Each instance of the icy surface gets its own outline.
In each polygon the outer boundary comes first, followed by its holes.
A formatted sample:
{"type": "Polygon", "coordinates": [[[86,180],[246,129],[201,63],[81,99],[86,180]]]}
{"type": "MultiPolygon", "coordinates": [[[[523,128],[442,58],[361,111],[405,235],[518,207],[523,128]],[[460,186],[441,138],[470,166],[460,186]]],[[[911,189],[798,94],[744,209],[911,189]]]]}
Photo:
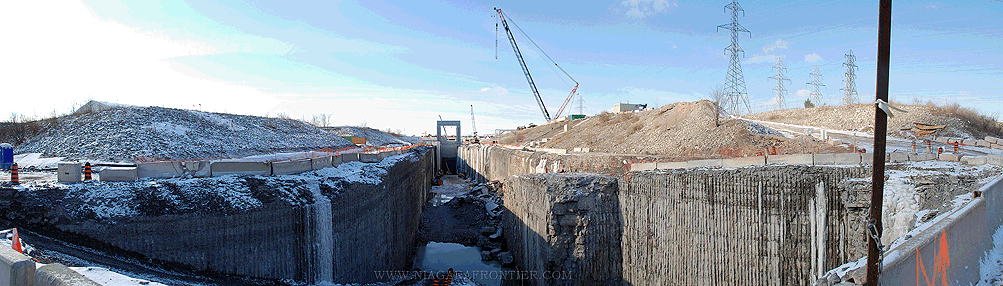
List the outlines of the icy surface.
{"type": "Polygon", "coordinates": [[[72,270],[75,271],[92,280],[102,285],[141,285],[166,286],[163,284],[146,280],[129,277],[125,275],[111,271],[105,268],[97,267],[68,267],[72,270]]]}
{"type": "Polygon", "coordinates": [[[19,154],[14,156],[14,161],[18,164],[20,168],[27,168],[33,166],[40,169],[45,168],[55,168],[58,166],[58,162],[62,160],[65,157],[52,157],[42,158],[40,153],[28,153],[24,154],[19,154]]]}
{"type": "Polygon", "coordinates": [[[992,236],[994,244],[992,249],[988,250],[985,256],[980,261],[980,267],[979,271],[981,280],[975,285],[982,286],[998,286],[1003,285],[1003,226],[1000,226],[992,236]]]}

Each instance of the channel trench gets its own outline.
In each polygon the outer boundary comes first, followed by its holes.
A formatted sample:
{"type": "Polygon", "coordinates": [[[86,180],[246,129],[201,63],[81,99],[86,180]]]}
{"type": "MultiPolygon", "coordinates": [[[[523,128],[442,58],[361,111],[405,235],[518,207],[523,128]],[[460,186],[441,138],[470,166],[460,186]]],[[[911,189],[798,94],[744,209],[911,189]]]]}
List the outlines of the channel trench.
{"type": "Polygon", "coordinates": [[[539,275],[530,285],[694,285],[739,283],[753,285],[808,285],[827,270],[859,257],[864,223],[859,216],[859,206],[844,203],[852,193],[844,183],[852,179],[869,177],[869,169],[857,166],[818,166],[788,165],[717,169],[700,169],[624,172],[621,166],[603,165],[600,160],[622,164],[623,160],[591,156],[547,154],[485,145],[460,146],[458,169],[481,181],[501,180],[506,208],[503,220],[508,246],[515,255],[519,269],[551,274],[549,278],[539,275]],[[583,173],[557,173],[570,166],[581,166],[583,173]]]}

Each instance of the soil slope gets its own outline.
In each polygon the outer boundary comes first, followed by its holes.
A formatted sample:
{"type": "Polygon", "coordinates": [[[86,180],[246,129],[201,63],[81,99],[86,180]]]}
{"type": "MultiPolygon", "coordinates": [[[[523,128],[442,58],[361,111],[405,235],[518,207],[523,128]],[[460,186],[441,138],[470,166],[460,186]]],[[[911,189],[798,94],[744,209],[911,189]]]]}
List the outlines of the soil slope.
{"type": "MultiPolygon", "coordinates": [[[[743,117],[758,120],[821,127],[840,130],[865,131],[873,132],[875,111],[872,104],[858,104],[843,106],[827,106],[803,109],[791,109],[748,115],[743,117]]],[[[935,136],[941,136],[976,139],[982,139],[986,136],[1000,137],[997,127],[996,132],[986,132],[986,128],[979,128],[979,122],[973,122],[972,117],[962,116],[960,115],[972,113],[964,110],[959,113],[951,112],[944,108],[931,106],[901,105],[894,105],[909,112],[893,112],[894,116],[888,120],[888,135],[903,138],[909,138],[909,132],[901,132],[901,129],[911,128],[915,122],[933,125],[948,125],[942,130],[937,132],[935,136]]]]}
{"type": "MultiPolygon", "coordinates": [[[[770,128],[740,120],[721,119],[719,127],[715,122],[715,108],[711,102],[704,100],[695,102],[678,102],[655,109],[638,112],[604,113],[578,120],[547,124],[518,131],[521,146],[527,142],[547,140],[541,147],[566,149],[581,148],[591,148],[591,152],[626,154],[660,155],[677,157],[681,160],[696,158],[720,158],[753,156],[776,149],[779,154],[814,152],[830,153],[837,152],[848,152],[848,150],[804,138],[789,138],[770,128]]],[[[499,143],[516,144],[512,133],[500,136],[499,143]]]]}

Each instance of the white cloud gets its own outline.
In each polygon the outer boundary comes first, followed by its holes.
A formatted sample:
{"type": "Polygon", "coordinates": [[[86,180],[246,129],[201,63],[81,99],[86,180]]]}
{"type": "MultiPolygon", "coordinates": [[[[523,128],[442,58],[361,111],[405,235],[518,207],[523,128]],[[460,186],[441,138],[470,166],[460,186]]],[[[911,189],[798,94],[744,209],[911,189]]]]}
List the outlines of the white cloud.
{"type": "Polygon", "coordinates": [[[814,53],[810,54],[805,55],[805,62],[816,62],[824,60],[822,58],[822,57],[814,53]]]}
{"type": "Polygon", "coordinates": [[[675,0],[625,0],[621,2],[621,6],[627,8],[626,16],[641,18],[654,15],[660,13],[668,13],[673,11],[678,6],[678,2],[675,0]]]}
{"type": "Polygon", "coordinates": [[[208,41],[222,44],[218,46],[205,42],[173,39],[159,33],[147,31],[96,17],[83,2],[70,0],[50,1],[7,1],[0,4],[0,25],[14,28],[5,30],[5,44],[0,47],[0,60],[4,67],[0,72],[6,94],[13,95],[0,109],[0,115],[15,112],[31,115],[33,109],[40,115],[53,111],[66,112],[74,102],[81,103],[89,99],[132,104],[190,108],[200,103],[205,110],[253,114],[263,114],[268,108],[276,103],[275,96],[251,87],[219,81],[203,76],[191,76],[191,71],[172,62],[170,58],[216,54],[231,51],[254,52],[256,44],[240,47],[240,41],[251,40],[265,44],[264,51],[270,53],[284,53],[295,47],[281,42],[253,36],[238,37],[228,41],[208,41]]]}
{"type": "Polygon", "coordinates": [[[778,38],[776,42],[765,45],[763,48],[764,53],[768,53],[774,50],[779,49],[787,49],[789,43],[778,38]]]}
{"type": "Polygon", "coordinates": [[[770,63],[774,63],[778,57],[779,56],[771,55],[754,55],[756,56],[749,57],[745,62],[747,64],[770,63]]]}
{"type": "Polygon", "coordinates": [[[494,87],[484,87],[480,89],[481,94],[482,93],[489,93],[497,95],[506,95],[510,92],[505,88],[500,86],[496,86],[494,87]]]}
{"type": "Polygon", "coordinates": [[[808,98],[810,95],[811,93],[812,92],[806,89],[800,89],[794,94],[798,97],[808,98]]]}

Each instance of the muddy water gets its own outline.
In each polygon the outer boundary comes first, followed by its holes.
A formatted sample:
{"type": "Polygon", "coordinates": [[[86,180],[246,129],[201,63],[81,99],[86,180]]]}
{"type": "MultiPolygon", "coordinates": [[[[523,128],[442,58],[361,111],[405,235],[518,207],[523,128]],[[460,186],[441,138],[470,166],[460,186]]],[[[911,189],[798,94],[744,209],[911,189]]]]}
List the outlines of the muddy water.
{"type": "Polygon", "coordinates": [[[478,247],[469,247],[455,243],[451,243],[429,242],[427,245],[418,247],[417,255],[415,259],[415,267],[421,270],[435,272],[442,271],[444,272],[451,268],[455,271],[461,273],[481,285],[490,286],[504,285],[501,278],[504,271],[512,271],[513,269],[501,266],[497,261],[481,261],[480,256],[480,251],[478,247]]]}

